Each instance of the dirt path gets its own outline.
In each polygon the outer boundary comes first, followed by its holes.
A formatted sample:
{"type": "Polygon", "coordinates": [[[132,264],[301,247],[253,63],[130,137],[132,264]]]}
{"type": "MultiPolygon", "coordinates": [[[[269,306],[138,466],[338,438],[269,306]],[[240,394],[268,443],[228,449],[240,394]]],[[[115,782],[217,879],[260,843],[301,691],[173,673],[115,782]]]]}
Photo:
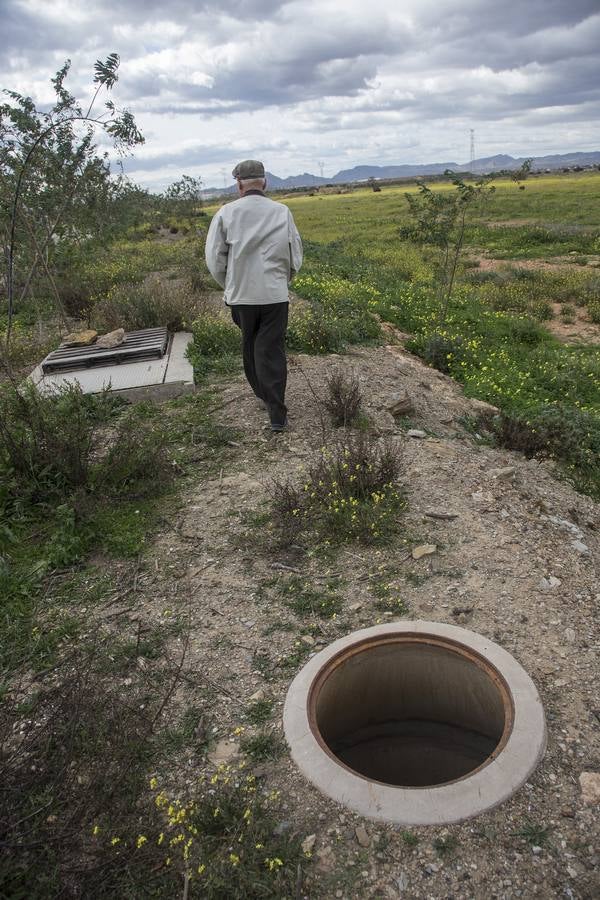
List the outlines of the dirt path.
{"type": "Polygon", "coordinates": [[[526,668],[540,690],[548,719],[549,745],[545,759],[528,784],[498,810],[458,826],[404,830],[363,820],[325,798],[303,779],[285,751],[279,760],[259,763],[254,770],[270,786],[281,790],[285,814],[279,828],[316,838],[304,895],[311,898],[472,898],[555,897],[590,898],[598,896],[598,807],[584,806],[578,781],[582,771],[600,771],[600,730],[598,640],[600,505],[555,479],[549,465],[526,460],[518,454],[481,446],[462,429],[460,417],[479,408],[452,381],[395,346],[323,358],[301,357],[291,360],[289,392],[291,431],[275,439],[263,429],[266,414],[257,408],[242,378],[220,385],[220,422],[241,429],[234,468],[196,487],[167,518],[172,524],[155,542],[156,572],[144,585],[148,608],[192,609],[191,663],[203,676],[204,689],[190,688],[186,700],[211,708],[211,743],[207,754],[184,761],[182,777],[194,778],[198,770],[239,753],[239,726],[246,738],[254,733],[243,715],[252,697],[274,700],[271,733],[282,736],[281,713],[288,685],[306,658],[342,634],[394,617],[379,608],[372,585],[382,581],[407,604],[409,617],[461,624],[500,643],[526,668]],[[403,485],[409,502],[404,529],[394,546],[381,551],[347,548],[331,562],[294,552],[265,553],[253,535],[261,536],[273,476],[298,477],[323,441],[321,415],[312,393],[321,394],[325,375],[338,365],[354,369],[361,379],[369,418],[377,430],[397,441],[404,451],[403,485]],[[344,601],[336,618],[297,617],[282,602],[281,589],[294,576],[318,590],[329,579],[344,601]],[[426,431],[426,438],[409,438],[386,410],[395,395],[406,391],[416,404],[411,426],[426,431]],[[412,545],[434,543],[437,553],[417,561],[406,558],[412,545]],[[425,514],[432,509],[456,513],[454,520],[434,520],[425,514]]]}

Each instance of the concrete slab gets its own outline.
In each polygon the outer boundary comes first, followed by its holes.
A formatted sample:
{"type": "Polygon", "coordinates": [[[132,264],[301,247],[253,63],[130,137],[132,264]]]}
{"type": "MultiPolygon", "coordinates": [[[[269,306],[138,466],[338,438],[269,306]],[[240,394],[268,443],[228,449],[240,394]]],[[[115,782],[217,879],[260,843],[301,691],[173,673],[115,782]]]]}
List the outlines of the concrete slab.
{"type": "Polygon", "coordinates": [[[31,375],[30,380],[41,393],[49,393],[71,384],[79,384],[84,394],[96,394],[108,389],[115,394],[133,402],[170,399],[194,391],[193,368],[186,355],[186,351],[193,339],[193,334],[180,331],[172,336],[165,356],[159,359],[89,368],[62,373],[52,373],[44,374],[40,364],[31,375]]]}

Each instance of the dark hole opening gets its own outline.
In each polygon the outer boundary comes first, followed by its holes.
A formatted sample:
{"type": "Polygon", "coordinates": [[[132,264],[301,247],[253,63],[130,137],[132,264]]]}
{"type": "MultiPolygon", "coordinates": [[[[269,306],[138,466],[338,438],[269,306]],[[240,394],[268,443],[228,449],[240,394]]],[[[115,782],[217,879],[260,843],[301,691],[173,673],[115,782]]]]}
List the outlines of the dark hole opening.
{"type": "Polygon", "coordinates": [[[324,673],[312,698],[314,720],[322,738],[332,754],[352,770],[370,779],[392,785],[414,787],[438,785],[464,777],[485,763],[498,747],[505,729],[508,700],[499,683],[487,670],[457,648],[412,639],[367,646],[324,673]]]}

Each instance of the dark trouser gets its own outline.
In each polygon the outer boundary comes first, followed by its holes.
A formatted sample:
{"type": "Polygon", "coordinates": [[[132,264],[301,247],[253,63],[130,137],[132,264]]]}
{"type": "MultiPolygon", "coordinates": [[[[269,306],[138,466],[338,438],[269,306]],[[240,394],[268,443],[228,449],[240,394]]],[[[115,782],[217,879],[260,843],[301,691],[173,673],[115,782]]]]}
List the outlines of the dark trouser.
{"type": "Polygon", "coordinates": [[[285,424],[287,409],[284,402],[287,377],[287,365],[285,349],[285,337],[288,319],[288,302],[281,303],[254,305],[237,305],[231,307],[232,319],[242,332],[243,360],[246,377],[255,394],[266,403],[272,424],[285,424]]]}

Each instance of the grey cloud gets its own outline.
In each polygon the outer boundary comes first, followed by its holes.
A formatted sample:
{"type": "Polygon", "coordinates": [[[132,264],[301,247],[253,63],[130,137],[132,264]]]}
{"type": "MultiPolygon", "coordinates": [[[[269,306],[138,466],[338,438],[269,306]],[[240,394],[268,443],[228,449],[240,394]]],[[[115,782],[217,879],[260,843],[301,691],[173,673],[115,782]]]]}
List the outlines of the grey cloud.
{"type": "MultiPolygon", "coordinates": [[[[397,53],[399,44],[405,46],[410,42],[403,28],[382,30],[382,22],[373,21],[365,23],[342,22],[336,31],[318,31],[311,26],[299,25],[291,34],[270,36],[266,39],[262,54],[259,45],[244,48],[235,62],[208,72],[215,78],[212,88],[190,84],[175,74],[161,80],[149,72],[139,74],[128,81],[128,90],[131,97],[139,99],[155,97],[165,90],[190,104],[189,109],[191,113],[204,112],[214,115],[226,114],[232,111],[219,101],[230,101],[237,104],[236,109],[250,109],[274,105],[290,105],[327,96],[352,96],[366,87],[368,80],[376,76],[379,63],[384,57],[397,53]]],[[[174,108],[184,113],[186,104],[176,103],[174,108]]],[[[169,104],[162,104],[160,109],[170,109],[169,104]]]]}
{"type": "Polygon", "coordinates": [[[225,157],[232,157],[232,147],[223,146],[207,147],[199,144],[175,151],[165,150],[163,153],[145,157],[138,154],[126,163],[126,168],[130,170],[150,172],[170,166],[176,166],[182,171],[194,167],[218,163],[225,157]]]}
{"type": "Polygon", "coordinates": [[[599,12],[597,0],[513,0],[503,0],[503,2],[489,2],[489,0],[453,0],[452,4],[445,7],[439,3],[425,7],[419,19],[423,27],[439,28],[449,41],[462,35],[471,38],[475,50],[479,36],[492,33],[507,34],[518,36],[530,34],[554,26],[570,26],[599,12]]]}
{"type": "Polygon", "coordinates": [[[80,42],[79,30],[68,23],[44,22],[42,28],[38,14],[28,10],[15,0],[4,0],[1,13],[2,37],[0,44],[0,67],[9,71],[21,68],[24,60],[29,60],[37,66],[45,60],[54,60],[55,51],[67,46],[78,47],[80,42]]]}
{"type": "Polygon", "coordinates": [[[220,164],[224,159],[235,160],[246,158],[267,157],[275,152],[282,155],[290,145],[287,141],[279,141],[275,147],[270,143],[242,148],[229,146],[225,144],[218,146],[210,146],[200,143],[181,148],[175,151],[166,150],[162,153],[149,156],[137,155],[126,162],[125,166],[128,171],[138,171],[151,172],[175,165],[180,171],[209,165],[220,164]]]}
{"type": "MultiPolygon", "coordinates": [[[[267,108],[294,112],[299,133],[349,131],[358,142],[360,130],[431,127],[441,121],[496,123],[518,121],[523,129],[529,115],[542,127],[563,122],[593,122],[600,103],[600,11],[596,0],[423,0],[414,13],[412,24],[403,24],[381,4],[362,9],[341,7],[336,20],[329,7],[313,21],[298,3],[259,0],[121,0],[117,9],[109,0],[93,0],[85,8],[96,24],[48,18],[44,25],[17,0],[2,0],[3,39],[0,48],[0,72],[7,88],[14,77],[48,79],[56,69],[57,54],[77,58],[77,65],[86,63],[79,84],[89,86],[93,59],[114,50],[122,54],[122,68],[115,99],[132,107],[133,112],[220,119],[267,108]],[[211,87],[189,83],[189,66],[160,71],[151,55],[165,46],[171,51],[198,41],[198,70],[214,78],[211,87]],[[182,36],[166,42],[143,26],[168,21],[184,29],[182,36]],[[433,92],[427,79],[434,77],[440,88],[433,92]],[[212,49],[203,60],[203,41],[212,49]],[[391,89],[372,87],[379,79],[391,89]],[[413,96],[402,92],[410,82],[413,96]]],[[[193,148],[127,163],[137,170],[150,171],[169,165],[185,167],[212,164],[228,157],[231,149],[225,146],[209,149],[193,148]]],[[[71,87],[77,94],[77,79],[73,71],[71,87]]]]}
{"type": "MultiPolygon", "coordinates": [[[[172,0],[167,4],[162,0],[120,0],[118,8],[120,21],[127,21],[130,15],[133,21],[149,17],[160,20],[169,20],[180,24],[193,23],[207,24],[211,19],[227,17],[245,22],[270,20],[288,4],[279,0],[172,0]]],[[[115,14],[115,5],[110,1],[95,3],[96,8],[111,16],[115,14]]]]}

